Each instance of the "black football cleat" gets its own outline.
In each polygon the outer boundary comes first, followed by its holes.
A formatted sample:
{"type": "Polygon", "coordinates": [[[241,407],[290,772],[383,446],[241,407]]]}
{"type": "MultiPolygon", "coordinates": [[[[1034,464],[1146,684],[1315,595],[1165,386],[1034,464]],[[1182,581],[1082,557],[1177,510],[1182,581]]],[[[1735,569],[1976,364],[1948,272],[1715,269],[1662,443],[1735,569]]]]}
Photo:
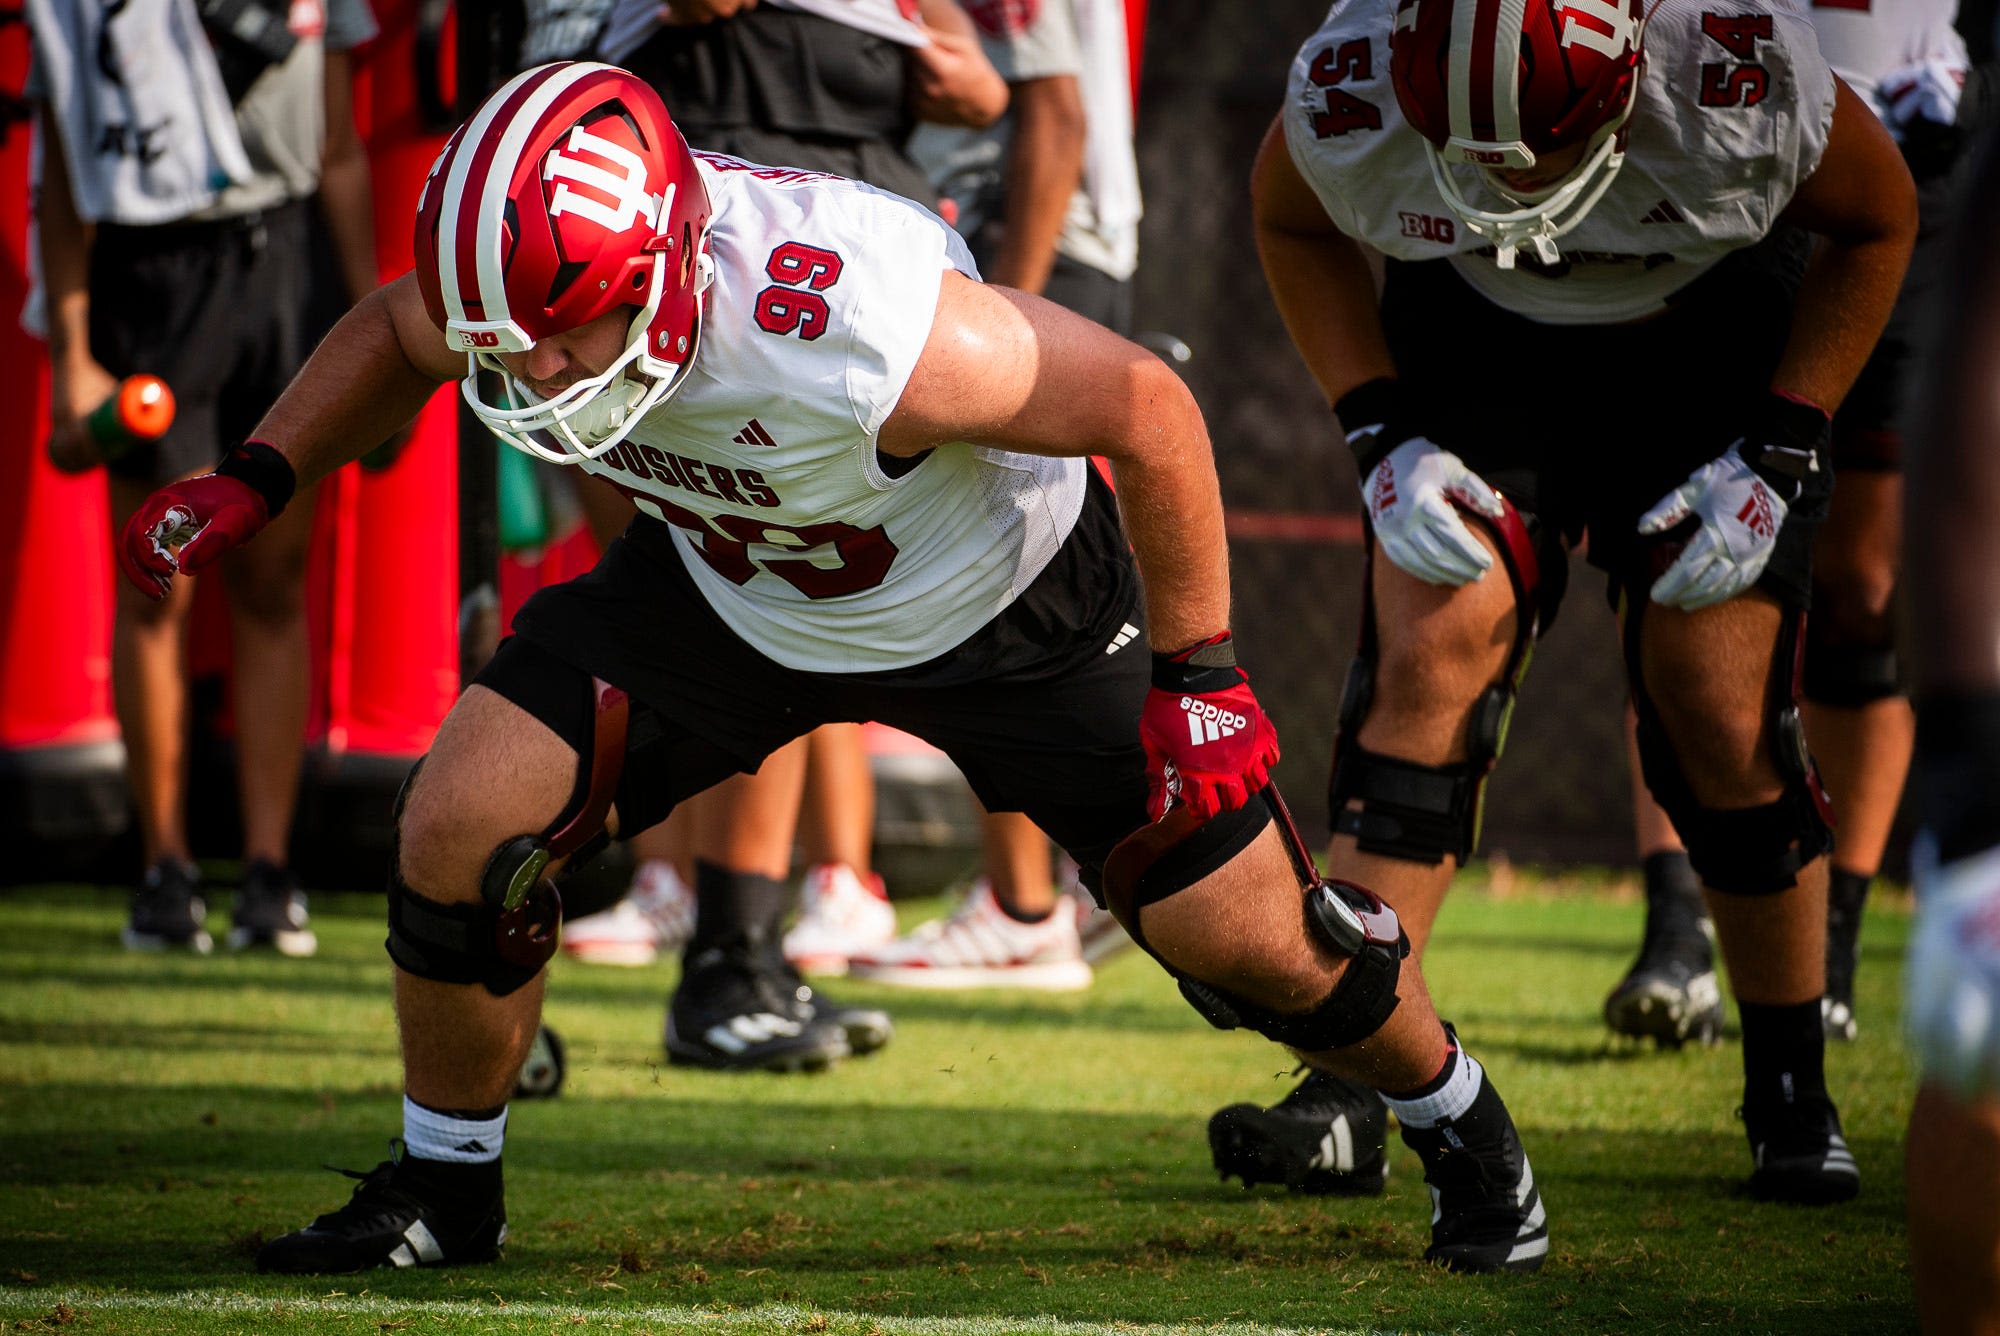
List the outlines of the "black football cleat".
{"type": "Polygon", "coordinates": [[[665,1050],[670,1063],[722,1070],[822,1071],[853,1052],[844,1027],[806,1011],[786,981],[775,975],[758,951],[711,947],[692,955],[685,964],[683,976],[668,1005],[665,1030],[665,1050]]]}
{"type": "Polygon", "coordinates": [[[1713,928],[1701,906],[1698,889],[1690,895],[1649,888],[1645,930],[1637,961],[1607,997],[1603,1010],[1607,1026],[1617,1034],[1654,1041],[1658,1048],[1679,1048],[1691,1039],[1710,1045],[1721,1038],[1725,1010],[1713,962],[1713,928]]]}
{"type": "Polygon", "coordinates": [[[1432,1239],[1424,1259],[1456,1272],[1535,1271],[1542,1266],[1548,1251],[1548,1223],[1532,1171],[1509,1114],[1489,1078],[1482,1072],[1481,1086],[1471,1107],[1462,1115],[1427,1128],[1400,1127],[1401,1138],[1422,1160],[1433,1203],[1432,1239]]]}
{"type": "Polygon", "coordinates": [[[784,955],[780,948],[763,952],[763,963],[770,977],[774,991],[790,1000],[790,1014],[805,1024],[828,1024],[839,1027],[844,1034],[851,1054],[857,1056],[873,1053],[886,1045],[894,1035],[893,1019],[885,1009],[839,1003],[806,982],[799,970],[784,955]]]}
{"type": "Polygon", "coordinates": [[[1832,1204],[1853,1199],[1861,1188],[1858,1164],[1843,1137],[1837,1109],[1824,1094],[1804,1096],[1794,1102],[1753,1108],[1747,1104],[1740,1112],[1752,1147],[1754,1169],[1748,1184],[1751,1195],[1761,1200],[1808,1205],[1832,1204]]]}
{"type": "Polygon", "coordinates": [[[1836,868],[1829,887],[1825,968],[1826,991],[1821,1000],[1823,1031],[1828,1040],[1843,1042],[1853,1041],[1859,1032],[1855,1006],[1855,979],[1858,966],[1858,937],[1869,882],[1836,868]]]}
{"type": "Polygon", "coordinates": [[[1247,1189],[1269,1181],[1304,1194],[1369,1195],[1381,1193],[1388,1170],[1386,1149],[1387,1109],[1377,1091],[1314,1069],[1286,1097],[1268,1108],[1245,1102],[1225,1107],[1210,1117],[1208,1136],[1214,1164],[1223,1179],[1239,1176],[1247,1189]]]}
{"type": "Polygon", "coordinates": [[[184,949],[205,955],[212,949],[212,939],[205,928],[206,902],[200,890],[200,871],[192,864],[169,857],[148,868],[132,894],[128,922],[120,937],[126,949],[148,951],[184,949]]]}
{"type": "Polygon", "coordinates": [[[228,941],[231,949],[272,948],[289,957],[309,957],[317,951],[317,941],[308,919],[305,894],[292,870],[260,859],[250,863],[234,904],[228,941]]]}
{"type": "Polygon", "coordinates": [[[500,1164],[460,1165],[413,1159],[398,1141],[392,1143],[392,1157],[368,1172],[338,1171],[359,1181],[348,1203],[299,1230],[270,1240],[261,1247],[255,1260],[259,1271],[292,1274],[342,1274],[380,1267],[457,1266],[495,1260],[507,1235],[500,1164]]]}

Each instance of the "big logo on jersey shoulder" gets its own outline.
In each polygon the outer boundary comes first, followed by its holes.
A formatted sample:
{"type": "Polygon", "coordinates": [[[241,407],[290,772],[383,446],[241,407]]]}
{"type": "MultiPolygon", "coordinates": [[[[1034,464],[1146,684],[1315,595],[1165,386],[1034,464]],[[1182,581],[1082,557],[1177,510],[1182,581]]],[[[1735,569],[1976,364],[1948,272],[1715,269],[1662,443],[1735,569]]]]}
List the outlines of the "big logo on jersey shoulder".
{"type": "Polygon", "coordinates": [[[552,219],[575,214],[613,234],[622,234],[643,220],[650,231],[657,231],[659,218],[668,212],[673,186],[663,196],[648,192],[645,160],[625,146],[576,125],[562,144],[547,155],[543,169],[544,179],[559,182],[549,196],[548,211],[552,219]]]}

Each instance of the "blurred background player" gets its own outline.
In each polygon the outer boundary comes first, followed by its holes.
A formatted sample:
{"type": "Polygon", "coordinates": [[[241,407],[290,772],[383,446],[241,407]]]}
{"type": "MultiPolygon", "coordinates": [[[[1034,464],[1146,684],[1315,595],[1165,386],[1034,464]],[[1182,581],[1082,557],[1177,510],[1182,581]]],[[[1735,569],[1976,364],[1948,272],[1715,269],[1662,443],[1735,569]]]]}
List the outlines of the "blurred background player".
{"type": "Polygon", "coordinates": [[[1935,334],[1926,414],[1909,454],[1904,536],[1917,721],[1913,786],[1921,832],[1914,858],[1918,914],[1906,967],[1906,1015],[1924,1078],[1911,1111],[1906,1147],[1907,1205],[1913,1279],[1921,1325],[1933,1336],[1993,1336],[2000,1331],[2000,994],[2000,466],[2000,215],[2000,134],[1989,133],[1973,168],[1946,269],[1945,318],[1935,334]]]}
{"type": "MultiPolygon", "coordinates": [[[[1286,326],[1337,413],[1356,462],[1371,537],[1362,641],[1343,694],[1330,790],[1333,872],[1374,887],[1399,910],[1420,952],[1455,871],[1477,846],[1482,786],[1498,757],[1531,640],[1560,607],[1569,546],[1584,535],[1618,610],[1646,780],[1687,837],[1731,971],[1744,1028],[1744,1118],[1756,1195],[1804,1203],[1852,1198],[1860,1181],[1823,1074],[1826,812],[1798,727],[1790,666],[1810,583],[1811,544],[1832,485],[1825,433],[1888,317],[1916,229],[1915,193],[1898,151],[1868,108],[1833,77],[1802,14],[1778,8],[1723,22],[1687,0],[1621,5],[1419,0],[1396,10],[1340,3],[1294,62],[1286,101],[1252,172],[1258,249],[1286,326]],[[1634,400],[1634,371],[1683,391],[1634,400]],[[1380,298],[1358,241],[1388,255],[1380,298]]],[[[1220,1172],[1300,1187],[1380,1189],[1381,1104],[1317,1074],[1273,1109],[1237,1104],[1211,1119],[1211,1147],[1220,1172]]],[[[1397,1110],[1405,1142],[1429,1134],[1397,1110]]]]}
{"type": "MultiPolygon", "coordinates": [[[[1863,904],[1889,841],[1909,764],[1914,723],[1897,656],[1896,631],[1901,461],[1910,379],[1926,359],[1920,341],[1942,281],[1941,246],[1961,137],[1957,123],[1969,62],[1954,0],[1878,0],[1861,8],[1818,4],[1809,9],[1821,50],[1834,70],[1882,122],[1901,149],[1917,186],[1920,218],[1916,246],[1891,321],[1833,421],[1832,454],[1838,484],[1813,552],[1812,594],[1801,683],[1807,737],[1837,817],[1838,836],[1829,864],[1824,1025],[1829,1038],[1846,1041],[1855,1036],[1854,987],[1863,904]]],[[[1606,999],[1605,1018],[1612,1031],[1668,1044],[1719,1038],[1724,1014],[1698,878],[1672,825],[1642,788],[1635,751],[1632,771],[1647,908],[1645,933],[1637,962],[1606,999]]]]}
{"type": "MultiPolygon", "coordinates": [[[[1121,334],[1131,335],[1131,277],[1136,267],[1141,204],[1133,139],[1131,71],[1123,0],[1048,0],[1037,6],[975,0],[967,5],[988,56],[1008,83],[1008,114],[984,131],[921,126],[912,148],[952,207],[952,217],[989,281],[1040,294],[1121,334]]],[[[1011,987],[1063,991],[1089,986],[1092,961],[1129,942],[1114,918],[1056,881],[1048,838],[1020,813],[988,812],[981,819],[983,871],[950,917],[920,925],[904,938],[865,950],[848,964],[855,976],[897,986],[948,988],[1011,987]]]]}
{"type": "MultiPolygon", "coordinates": [[[[310,352],[308,211],[317,192],[349,301],[373,289],[376,276],[367,163],[353,121],[348,50],[375,35],[365,0],[245,0],[267,23],[202,28],[194,4],[71,5],[35,0],[28,7],[35,53],[28,96],[41,99],[37,224],[51,363],[51,456],[70,470],[105,463],[113,534],[156,485],[205,471],[254,424],[310,352]],[[127,374],[159,374],[177,398],[176,420],[164,436],[107,460],[82,423],[127,374]]],[[[303,752],[309,663],[302,583],[314,510],[308,494],[249,551],[221,563],[233,655],[233,704],[244,871],[232,911],[229,944],[307,956],[316,949],[302,888],[288,866],[288,846],[303,752]]],[[[112,660],[114,699],[145,862],[123,938],[129,947],[210,949],[205,896],[188,846],[186,633],[194,591],[184,582],[158,603],[121,584],[115,602],[112,660]]]]}

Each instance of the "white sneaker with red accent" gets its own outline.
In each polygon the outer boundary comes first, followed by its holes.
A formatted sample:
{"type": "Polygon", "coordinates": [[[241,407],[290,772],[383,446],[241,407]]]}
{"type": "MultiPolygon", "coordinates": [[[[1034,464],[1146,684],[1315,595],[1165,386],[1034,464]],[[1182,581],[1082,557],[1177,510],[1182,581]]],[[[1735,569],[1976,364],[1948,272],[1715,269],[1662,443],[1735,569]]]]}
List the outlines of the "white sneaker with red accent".
{"type": "Polygon", "coordinates": [[[801,914],[782,941],[785,958],[797,969],[805,973],[838,974],[846,972],[850,957],[894,940],[897,922],[879,874],[860,875],[846,864],[818,864],[809,869],[803,881],[801,914]]]}
{"type": "Polygon", "coordinates": [[[591,963],[638,967],[652,964],[661,951],[675,951],[691,937],[695,920],[695,894],[669,862],[648,859],[636,870],[626,896],[610,909],[571,921],[562,927],[561,948],[574,959],[591,963]]]}
{"type": "Polygon", "coordinates": [[[1059,860],[1059,884],[1062,894],[1074,902],[1083,959],[1091,965],[1135,943],[1111,912],[1098,906],[1090,893],[1081,883],[1079,870],[1073,859],[1064,853],[1059,860]]]}
{"type": "Polygon", "coordinates": [[[1083,958],[1075,902],[1059,895],[1053,912],[1039,923],[1025,923],[1011,917],[999,905],[987,880],[981,877],[951,917],[922,924],[906,937],[850,960],[849,972],[853,977],[890,985],[940,989],[1011,988],[1069,992],[1089,987],[1094,974],[1083,958]]]}

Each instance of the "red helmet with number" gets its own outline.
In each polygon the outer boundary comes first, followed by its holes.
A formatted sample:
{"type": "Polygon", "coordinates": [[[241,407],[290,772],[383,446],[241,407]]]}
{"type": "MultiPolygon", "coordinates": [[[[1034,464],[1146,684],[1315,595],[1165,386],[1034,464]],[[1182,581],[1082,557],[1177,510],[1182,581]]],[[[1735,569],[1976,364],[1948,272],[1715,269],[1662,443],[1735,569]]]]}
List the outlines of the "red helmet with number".
{"type": "Polygon", "coordinates": [[[711,206],[696,164],[657,93],[632,74],[600,63],[561,62],[528,69],[492,94],[446,144],[425,184],[416,217],[416,275],[429,313],[452,347],[469,355],[464,397],[503,441],[562,464],[599,456],[624,439],[645,413],[679,388],[698,348],[704,291],[713,275],[705,247],[711,206]],[[633,308],[623,352],[612,366],[545,399],[505,371],[496,355],[527,351],[543,338],[577,328],[622,307],[633,308]],[[480,368],[501,372],[508,402],[488,404],[478,385],[480,368]]]}
{"type": "Polygon", "coordinates": [[[1635,104],[1642,57],[1645,0],[1400,0],[1391,37],[1391,77],[1402,114],[1426,141],[1432,172],[1442,194],[1471,231],[1496,242],[1500,266],[1511,267],[1517,247],[1530,244],[1545,263],[1556,259],[1555,239],[1578,224],[1604,192],[1623,163],[1622,130],[1635,104]],[[1496,173],[1533,168],[1546,157],[1572,150],[1579,152],[1574,167],[1530,190],[1509,187],[1496,173]],[[1479,168],[1487,186],[1515,208],[1482,209],[1466,200],[1452,169],[1460,164],[1479,168]]]}

